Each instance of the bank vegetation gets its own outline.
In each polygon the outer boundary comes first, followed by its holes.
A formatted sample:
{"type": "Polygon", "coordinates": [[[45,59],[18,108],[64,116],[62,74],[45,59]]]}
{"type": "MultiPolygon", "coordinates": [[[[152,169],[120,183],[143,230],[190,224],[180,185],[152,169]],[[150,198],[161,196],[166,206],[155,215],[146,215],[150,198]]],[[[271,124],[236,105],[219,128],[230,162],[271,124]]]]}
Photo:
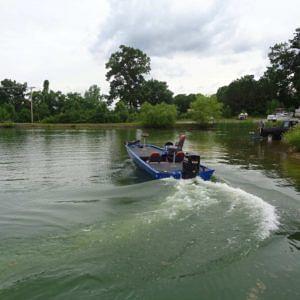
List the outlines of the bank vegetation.
{"type": "Polygon", "coordinates": [[[276,44],[270,48],[269,57],[270,63],[263,75],[257,79],[251,73],[233,81],[228,85],[219,88],[215,95],[203,95],[202,93],[174,95],[166,82],[150,77],[151,59],[141,50],[123,45],[114,53],[112,53],[106,65],[106,78],[110,86],[108,94],[103,94],[99,85],[92,85],[83,93],[72,92],[68,93],[52,90],[48,80],[44,81],[41,89],[30,92],[27,83],[22,83],[9,79],[5,79],[0,82],[0,121],[6,124],[21,123],[30,123],[33,116],[34,122],[49,124],[61,123],[66,124],[99,123],[138,123],[148,127],[173,127],[177,120],[192,120],[201,125],[214,122],[219,118],[236,118],[239,113],[246,112],[251,116],[262,117],[280,107],[291,111],[300,106],[300,28],[298,28],[291,39],[286,42],[276,44]],[[33,106],[33,114],[31,117],[31,102],[33,106]]]}

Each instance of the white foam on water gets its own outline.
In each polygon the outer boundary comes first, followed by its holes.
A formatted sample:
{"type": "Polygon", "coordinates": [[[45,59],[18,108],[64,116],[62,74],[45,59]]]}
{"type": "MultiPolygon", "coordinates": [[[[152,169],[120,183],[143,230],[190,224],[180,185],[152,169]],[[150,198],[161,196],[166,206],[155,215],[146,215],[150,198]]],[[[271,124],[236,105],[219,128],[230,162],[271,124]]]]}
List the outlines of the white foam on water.
{"type": "Polygon", "coordinates": [[[279,216],[277,215],[276,208],[259,197],[245,191],[239,188],[235,188],[225,183],[219,183],[199,181],[197,182],[202,186],[210,187],[221,193],[225,194],[230,197],[232,202],[229,211],[229,213],[233,212],[235,208],[235,205],[242,205],[249,210],[250,215],[253,219],[259,223],[258,226],[257,236],[261,239],[265,239],[269,236],[271,232],[277,230],[279,227],[279,216]]]}
{"type": "Polygon", "coordinates": [[[259,239],[264,239],[270,236],[270,232],[277,230],[279,226],[279,216],[277,215],[276,208],[261,198],[238,188],[233,187],[226,183],[204,181],[200,179],[186,180],[182,180],[174,182],[168,178],[167,183],[171,183],[175,184],[175,193],[167,198],[162,205],[163,213],[170,218],[173,218],[183,211],[189,210],[195,213],[225,200],[230,201],[230,206],[227,212],[229,214],[233,213],[237,207],[240,209],[246,209],[250,217],[258,228],[256,234],[259,239]]]}
{"type": "MultiPolygon", "coordinates": [[[[219,200],[217,198],[213,198],[210,194],[210,188],[201,188],[192,180],[177,180],[168,178],[163,180],[167,185],[172,185],[176,191],[172,195],[168,196],[155,210],[147,212],[144,216],[144,220],[148,223],[152,223],[154,220],[158,220],[162,218],[166,218],[171,219],[176,218],[182,212],[187,212],[196,213],[214,204],[218,203],[219,200]]],[[[184,215],[186,216],[181,216],[181,220],[188,216],[188,214],[184,215]]]]}
{"type": "Polygon", "coordinates": [[[148,224],[166,218],[170,219],[179,218],[180,221],[192,214],[203,213],[204,210],[213,209],[211,206],[226,203],[229,205],[228,210],[224,210],[224,214],[230,215],[238,210],[246,211],[247,216],[251,219],[256,229],[255,235],[262,240],[270,236],[270,232],[277,230],[279,225],[279,217],[276,212],[276,208],[259,197],[238,188],[233,187],[226,183],[217,183],[206,181],[200,179],[184,180],[164,179],[165,184],[174,186],[175,192],[164,200],[156,209],[143,214],[143,218],[148,224]]]}
{"type": "Polygon", "coordinates": [[[174,194],[167,197],[165,203],[164,201],[163,206],[169,213],[169,217],[171,218],[176,216],[179,212],[187,210],[195,211],[199,211],[199,210],[217,203],[219,199],[211,197],[209,189],[205,188],[201,188],[194,181],[190,180],[181,180],[176,182],[175,187],[176,190],[174,194]]]}

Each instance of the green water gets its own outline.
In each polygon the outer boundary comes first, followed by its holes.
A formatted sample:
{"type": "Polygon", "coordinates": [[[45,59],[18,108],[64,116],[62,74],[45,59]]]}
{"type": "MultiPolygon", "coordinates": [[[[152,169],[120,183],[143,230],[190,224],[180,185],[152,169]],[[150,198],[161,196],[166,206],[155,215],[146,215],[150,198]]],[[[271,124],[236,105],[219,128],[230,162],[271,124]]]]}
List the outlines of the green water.
{"type": "MultiPolygon", "coordinates": [[[[211,131],[186,131],[187,139],[185,150],[201,152],[202,162],[216,170],[215,182],[204,182],[200,180],[175,181],[171,180],[152,181],[134,166],[128,157],[123,144],[124,140],[133,140],[141,134],[140,130],[133,129],[91,130],[24,130],[0,129],[0,299],[197,299],[300,299],[300,161],[288,154],[286,146],[278,142],[268,143],[249,139],[248,133],[251,128],[234,125],[211,131]]],[[[161,145],[166,141],[176,139],[180,131],[150,131],[149,141],[161,145]]]]}

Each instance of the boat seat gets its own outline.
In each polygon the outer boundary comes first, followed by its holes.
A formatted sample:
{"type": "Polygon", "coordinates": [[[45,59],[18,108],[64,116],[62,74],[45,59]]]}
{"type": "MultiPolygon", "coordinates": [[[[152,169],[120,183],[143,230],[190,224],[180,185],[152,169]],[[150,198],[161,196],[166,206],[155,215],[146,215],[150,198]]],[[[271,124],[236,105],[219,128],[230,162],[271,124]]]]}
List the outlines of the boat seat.
{"type": "Polygon", "coordinates": [[[180,151],[178,153],[177,151],[175,158],[175,162],[182,162],[184,158],[185,157],[184,152],[180,151]]]}
{"type": "Polygon", "coordinates": [[[160,162],[161,158],[160,154],[157,152],[152,152],[149,158],[149,162],[160,162]]]}
{"type": "Polygon", "coordinates": [[[166,142],[164,146],[165,146],[166,150],[169,146],[173,146],[173,143],[171,142],[166,142]]]}

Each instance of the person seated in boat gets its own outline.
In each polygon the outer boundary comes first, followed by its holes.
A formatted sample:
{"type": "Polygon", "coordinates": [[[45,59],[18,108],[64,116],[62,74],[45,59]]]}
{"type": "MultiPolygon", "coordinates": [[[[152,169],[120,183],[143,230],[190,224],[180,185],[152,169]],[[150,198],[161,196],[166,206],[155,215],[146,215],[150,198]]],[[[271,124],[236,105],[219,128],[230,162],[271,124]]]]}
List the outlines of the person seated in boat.
{"type": "Polygon", "coordinates": [[[172,142],[169,142],[165,143],[165,148],[167,151],[170,147],[172,149],[174,146],[178,152],[179,151],[183,151],[182,150],[186,137],[185,135],[181,134],[179,137],[179,141],[175,143],[175,147],[174,145],[172,142]]]}
{"type": "MultiPolygon", "coordinates": [[[[176,157],[177,153],[182,152],[182,150],[186,136],[182,134],[182,135],[179,136],[179,140],[180,141],[176,142],[175,147],[172,142],[167,142],[165,145],[165,151],[162,156],[162,161],[164,161],[173,162],[175,159],[175,155],[176,157]]],[[[178,157],[180,157],[176,160],[180,161],[179,160],[181,161],[182,154],[181,153],[178,157]]]]}
{"type": "Polygon", "coordinates": [[[179,141],[174,145],[177,147],[177,151],[182,151],[182,150],[186,137],[184,134],[181,134],[179,137],[179,141]]]}

